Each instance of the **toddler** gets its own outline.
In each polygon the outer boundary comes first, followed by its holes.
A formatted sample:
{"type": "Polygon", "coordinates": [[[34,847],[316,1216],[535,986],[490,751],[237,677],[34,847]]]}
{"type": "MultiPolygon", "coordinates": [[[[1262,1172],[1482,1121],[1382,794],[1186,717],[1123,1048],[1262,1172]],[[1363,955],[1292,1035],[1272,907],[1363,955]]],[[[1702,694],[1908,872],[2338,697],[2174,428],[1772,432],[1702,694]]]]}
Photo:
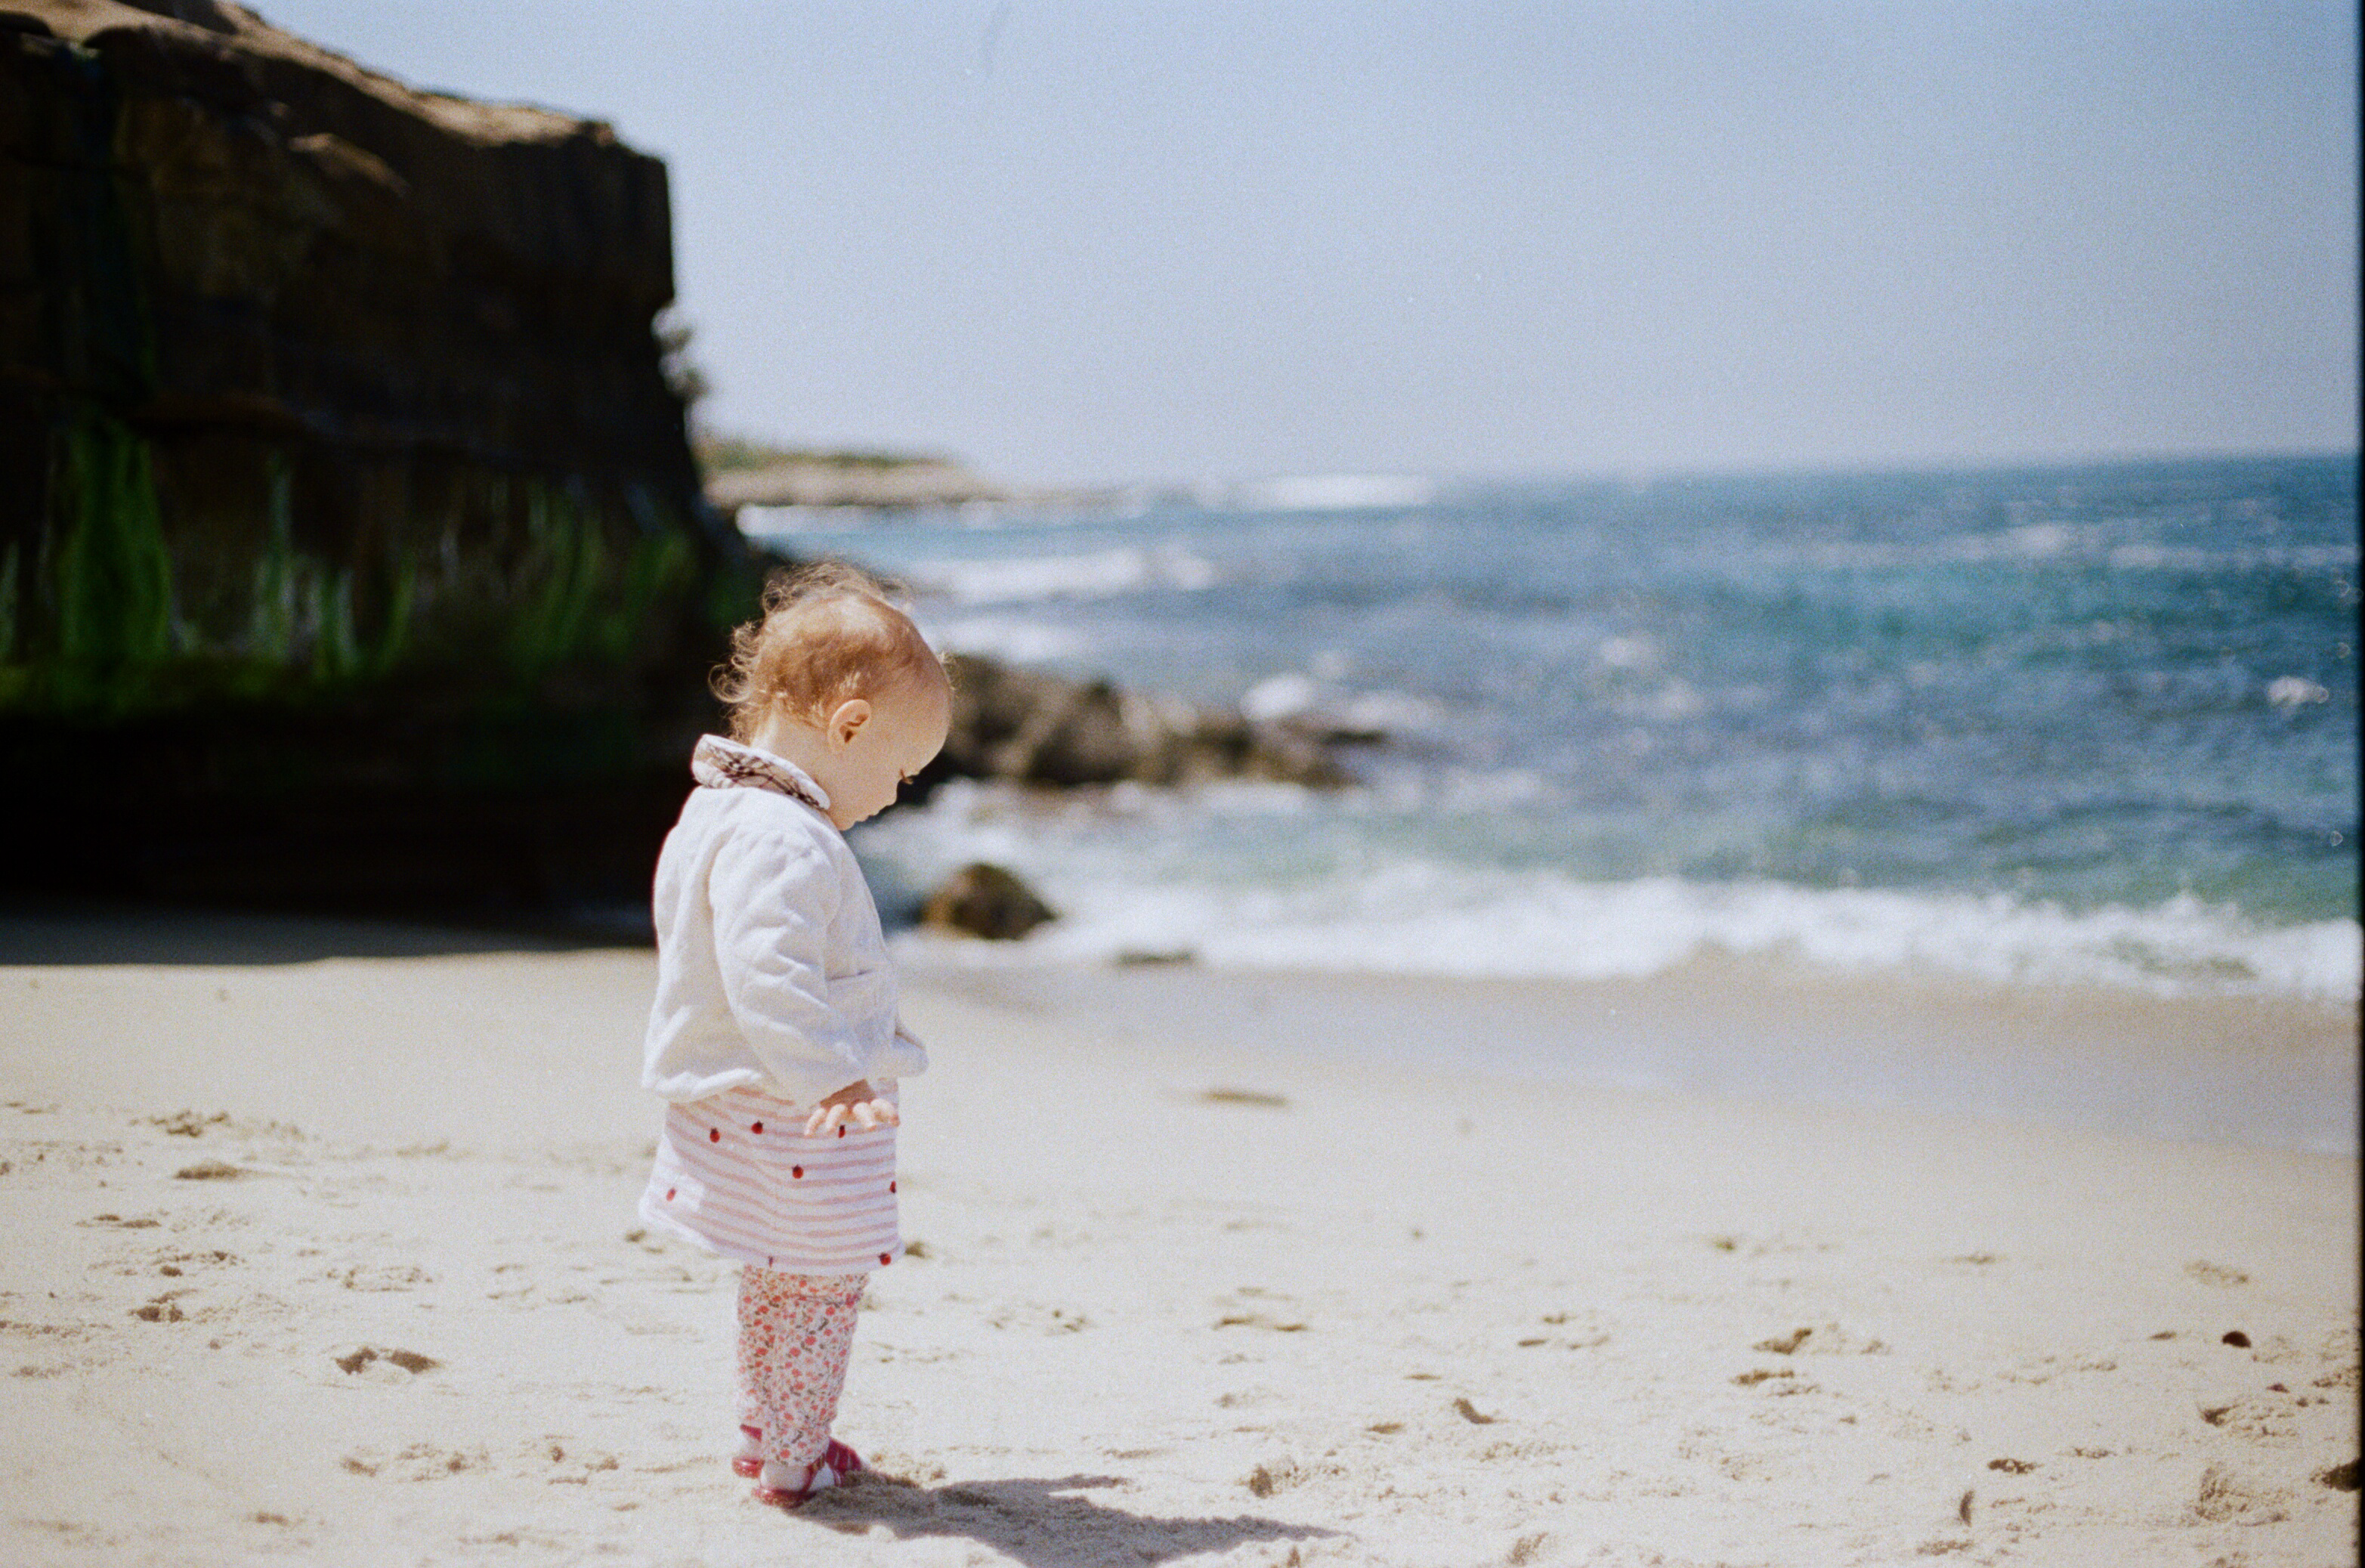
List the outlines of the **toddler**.
{"type": "Polygon", "coordinates": [[[899,1254],[894,1155],[898,1080],[925,1070],[925,1053],[897,1019],[897,990],[872,898],[841,833],[882,810],[945,744],[951,695],[942,664],[875,579],[834,564],[773,581],[759,622],[739,628],[718,692],[730,706],[733,738],[701,737],[691,759],[696,787],[664,845],[654,884],[659,976],[645,1043],[644,1083],[669,1103],[640,1212],[651,1225],[739,1263],[737,1379],[742,1445],[734,1470],[756,1478],[758,1500],[791,1507],[862,1466],[857,1455],[830,1436],[867,1274],[899,1254]]]}

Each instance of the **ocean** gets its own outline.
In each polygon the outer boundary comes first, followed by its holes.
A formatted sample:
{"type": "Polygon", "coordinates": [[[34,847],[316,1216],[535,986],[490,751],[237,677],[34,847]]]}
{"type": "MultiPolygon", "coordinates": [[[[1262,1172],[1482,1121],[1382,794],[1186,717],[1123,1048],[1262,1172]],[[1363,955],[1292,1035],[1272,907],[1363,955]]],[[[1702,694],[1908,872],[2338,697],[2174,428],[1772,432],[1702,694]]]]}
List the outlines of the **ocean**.
{"type": "Polygon", "coordinates": [[[1383,737],[1343,753],[1355,784],[1335,792],[1243,781],[1172,793],[1127,786],[1055,798],[962,781],[857,830],[855,844],[891,909],[972,858],[1011,866],[1063,914],[1008,955],[978,948],[977,961],[1182,957],[1216,967],[1589,979],[1648,976],[1721,954],[1830,970],[2342,1001],[2359,995],[2356,458],[2258,458],[1956,472],[1482,484],[1322,476],[1149,498],[1119,513],[1040,514],[997,507],[931,513],[748,512],[742,524],[801,554],[836,554],[901,578],[936,644],[1281,717],[1309,713],[1383,737]]]}

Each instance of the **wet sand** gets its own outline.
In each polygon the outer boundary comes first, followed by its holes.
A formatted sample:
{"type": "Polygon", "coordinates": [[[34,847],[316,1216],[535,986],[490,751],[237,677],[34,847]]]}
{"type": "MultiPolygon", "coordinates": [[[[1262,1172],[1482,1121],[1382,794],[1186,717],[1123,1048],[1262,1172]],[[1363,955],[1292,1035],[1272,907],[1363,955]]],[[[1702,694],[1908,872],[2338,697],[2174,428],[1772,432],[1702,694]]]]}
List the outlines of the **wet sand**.
{"type": "Polygon", "coordinates": [[[2001,987],[1950,977],[1851,976],[1754,960],[1701,960],[1648,979],[1585,981],[1232,972],[1215,980],[1188,966],[1037,969],[961,961],[958,947],[907,941],[906,969],[923,981],[1009,1010],[1060,1013],[1126,1044],[1252,1045],[1325,1060],[1348,1072],[1375,1059],[1418,1070],[1773,1102],[1915,1110],[2059,1128],[2353,1154],[2358,1153],[2358,1008],[2351,1002],[2261,996],[2158,997],[2098,987],[2001,987]]]}
{"type": "Polygon", "coordinates": [[[2040,1009],[1786,991],[1764,976],[1691,975],[1611,991],[1143,971],[977,973],[922,965],[906,1008],[936,1065],[906,1088],[905,1227],[920,1252],[875,1277],[840,1428],[877,1473],[792,1517],[754,1506],[728,1471],[730,1271],[639,1232],[633,1212],[656,1111],[634,1086],[648,956],[167,921],[140,964],[26,963],[0,969],[0,1557],[13,1562],[1393,1563],[2337,1563],[2354,1559],[2358,1420],[2357,1167],[2353,1155],[2097,1128],[2155,1125],[2158,1104],[2102,1097],[2048,1117],[2039,1084],[1940,1114],[1921,1062],[1934,1034],[1967,1084],[2060,1037],[2261,1071],[2306,1086],[2354,1081],[2340,1014],[2054,999],[2040,1009]],[[1470,1047],[1597,1015],[1592,1078],[1570,1082],[1470,1047]]]}

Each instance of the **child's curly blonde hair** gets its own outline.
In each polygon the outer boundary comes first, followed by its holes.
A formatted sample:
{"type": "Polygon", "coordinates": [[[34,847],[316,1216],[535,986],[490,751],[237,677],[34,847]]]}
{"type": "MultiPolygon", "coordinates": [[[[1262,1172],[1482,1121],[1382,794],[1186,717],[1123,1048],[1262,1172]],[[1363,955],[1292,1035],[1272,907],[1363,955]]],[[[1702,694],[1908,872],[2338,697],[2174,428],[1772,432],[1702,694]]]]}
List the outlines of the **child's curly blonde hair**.
{"type": "Polygon", "coordinates": [[[772,575],[765,588],[762,617],[733,631],[731,659],[715,672],[712,689],[729,707],[732,735],[745,744],[778,711],[817,724],[839,705],[857,696],[876,697],[925,675],[944,679],[944,666],[906,613],[893,602],[899,590],[887,581],[843,562],[826,560],[772,575]]]}

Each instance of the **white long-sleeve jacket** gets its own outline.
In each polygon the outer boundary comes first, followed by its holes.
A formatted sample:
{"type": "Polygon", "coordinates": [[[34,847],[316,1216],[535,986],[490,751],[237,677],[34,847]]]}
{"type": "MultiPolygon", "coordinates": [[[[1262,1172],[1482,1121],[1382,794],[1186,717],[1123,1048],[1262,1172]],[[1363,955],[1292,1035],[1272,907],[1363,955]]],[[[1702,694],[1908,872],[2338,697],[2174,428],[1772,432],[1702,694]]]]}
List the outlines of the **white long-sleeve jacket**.
{"type": "Polygon", "coordinates": [[[899,1026],[897,986],[874,903],[857,863],[825,812],[828,798],[802,770],[768,753],[709,735],[701,741],[692,770],[700,779],[661,851],[653,895],[659,975],[645,1042],[644,1085],[671,1103],[688,1103],[746,1085],[803,1107],[865,1078],[879,1086],[925,1070],[925,1049],[899,1026]]]}

